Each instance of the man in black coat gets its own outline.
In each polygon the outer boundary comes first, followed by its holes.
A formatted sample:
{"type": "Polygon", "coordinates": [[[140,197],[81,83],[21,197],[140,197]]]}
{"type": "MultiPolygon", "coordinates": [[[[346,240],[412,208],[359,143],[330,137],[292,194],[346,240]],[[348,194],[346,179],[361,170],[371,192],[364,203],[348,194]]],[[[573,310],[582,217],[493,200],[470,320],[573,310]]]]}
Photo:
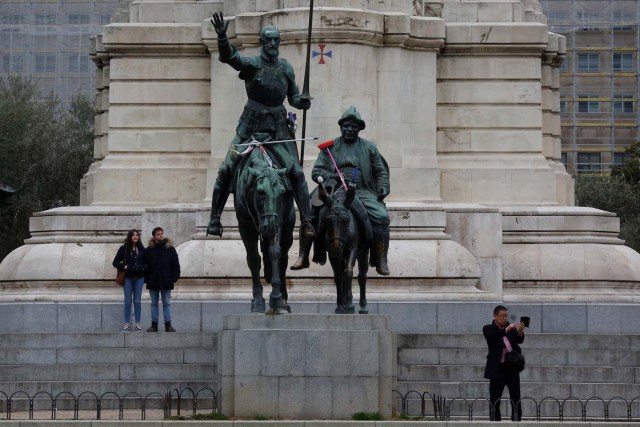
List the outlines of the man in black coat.
{"type": "Polygon", "coordinates": [[[160,227],[155,227],[152,232],[152,238],[149,243],[144,255],[145,275],[145,279],[151,298],[151,315],[152,325],[146,332],[158,332],[159,300],[161,297],[163,305],[163,314],[166,332],[176,332],[171,323],[171,292],[180,276],[180,267],[178,255],[170,239],[164,237],[164,230],[160,227]]]}
{"type": "Polygon", "coordinates": [[[493,323],[483,326],[483,334],[488,344],[488,353],[484,377],[490,380],[490,421],[501,421],[500,406],[500,400],[506,384],[509,391],[509,395],[512,402],[512,420],[521,421],[522,412],[520,402],[520,385],[519,372],[507,368],[504,363],[506,352],[511,351],[521,352],[520,345],[524,340],[524,330],[525,326],[522,322],[509,324],[508,317],[508,310],[505,306],[497,305],[493,313],[493,323]]]}

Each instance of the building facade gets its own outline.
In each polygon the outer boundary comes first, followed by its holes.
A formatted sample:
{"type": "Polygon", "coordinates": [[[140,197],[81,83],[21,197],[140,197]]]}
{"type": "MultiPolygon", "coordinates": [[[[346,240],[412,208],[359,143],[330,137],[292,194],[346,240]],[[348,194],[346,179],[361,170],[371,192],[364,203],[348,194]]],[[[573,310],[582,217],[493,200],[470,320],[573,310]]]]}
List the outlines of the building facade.
{"type": "Polygon", "coordinates": [[[638,104],[639,86],[638,82],[640,35],[639,27],[640,3],[636,0],[542,0],[541,4],[551,31],[566,36],[567,55],[561,69],[562,160],[570,173],[609,173],[613,165],[622,165],[629,155],[623,150],[638,139],[638,126],[640,115],[638,104]]]}
{"type": "Polygon", "coordinates": [[[12,75],[19,75],[31,78],[41,88],[43,93],[47,94],[52,92],[60,98],[62,102],[69,102],[73,94],[84,93],[91,97],[95,95],[95,68],[90,59],[90,37],[101,32],[103,25],[110,23],[110,19],[117,6],[118,0],[3,0],[0,4],[0,78],[12,75]]]}

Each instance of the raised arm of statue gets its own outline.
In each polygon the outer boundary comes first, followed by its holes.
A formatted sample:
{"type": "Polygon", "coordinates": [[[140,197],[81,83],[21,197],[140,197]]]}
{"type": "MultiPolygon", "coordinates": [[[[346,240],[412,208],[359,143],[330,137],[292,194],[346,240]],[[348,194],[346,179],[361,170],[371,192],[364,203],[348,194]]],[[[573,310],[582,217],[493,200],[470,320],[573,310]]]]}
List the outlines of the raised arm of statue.
{"type": "Polygon", "coordinates": [[[222,38],[226,38],[226,33],[229,25],[229,21],[225,21],[222,13],[214,13],[211,19],[212,24],[217,34],[219,39],[222,38]]]}

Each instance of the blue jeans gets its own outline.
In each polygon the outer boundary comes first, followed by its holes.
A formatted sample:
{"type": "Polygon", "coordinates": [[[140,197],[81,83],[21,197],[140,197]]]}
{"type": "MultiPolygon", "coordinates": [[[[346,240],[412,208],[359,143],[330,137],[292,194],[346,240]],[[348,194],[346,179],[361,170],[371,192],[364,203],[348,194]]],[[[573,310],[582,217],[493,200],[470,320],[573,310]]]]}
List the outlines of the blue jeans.
{"type": "Polygon", "coordinates": [[[141,319],[141,296],[144,283],[144,277],[133,277],[135,278],[126,277],[123,287],[124,295],[124,323],[130,323],[131,317],[131,304],[133,303],[135,314],[135,319],[136,323],[140,323],[141,319]]]}
{"type": "Polygon", "coordinates": [[[150,295],[151,299],[151,318],[152,322],[158,322],[159,312],[159,298],[162,297],[164,322],[171,322],[171,290],[149,290],[150,295]]]}

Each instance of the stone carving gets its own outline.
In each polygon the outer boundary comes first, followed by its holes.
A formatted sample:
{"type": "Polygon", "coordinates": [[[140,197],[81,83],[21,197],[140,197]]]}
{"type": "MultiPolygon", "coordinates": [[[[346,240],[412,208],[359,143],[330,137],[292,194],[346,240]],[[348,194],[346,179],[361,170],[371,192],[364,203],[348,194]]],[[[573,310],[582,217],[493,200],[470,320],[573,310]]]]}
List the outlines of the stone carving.
{"type": "MultiPolygon", "coordinates": [[[[230,44],[226,34],[229,23],[221,14],[214,14],[211,20],[218,37],[219,57],[220,61],[228,64],[239,72],[239,78],[244,80],[248,99],[238,123],[235,136],[225,159],[220,166],[212,196],[211,218],[207,230],[207,234],[222,236],[223,230],[220,217],[229,194],[231,181],[238,165],[240,158],[236,153],[242,149],[238,146],[257,132],[267,133],[273,140],[288,140],[294,137],[291,121],[283,104],[285,97],[294,108],[306,110],[311,106],[310,100],[302,97],[295,82],[295,75],[292,67],[286,60],[279,58],[280,32],[275,26],[265,26],[260,33],[261,55],[246,57],[240,55],[235,47],[230,44]]],[[[302,169],[296,162],[292,162],[290,176],[296,201],[300,210],[302,234],[313,238],[314,232],[308,220],[310,214],[309,193],[302,169]]],[[[298,157],[295,141],[281,144],[294,159],[298,157]]]]}
{"type": "Polygon", "coordinates": [[[272,155],[263,147],[262,143],[271,140],[266,134],[260,134],[259,141],[254,139],[248,147],[246,157],[236,180],[234,203],[240,234],[247,253],[247,262],[252,278],[252,297],[251,312],[264,313],[266,308],[262,285],[260,279],[261,260],[258,250],[258,242],[264,257],[264,275],[266,282],[271,284],[272,290],[270,294],[268,314],[278,314],[289,312],[285,275],[288,262],[288,252],[293,240],[293,229],[295,222],[292,192],[288,191],[286,179],[287,169],[277,167],[272,155]]]}
{"type": "Polygon", "coordinates": [[[352,286],[353,270],[357,259],[358,263],[359,306],[359,314],[368,314],[366,295],[366,288],[369,254],[369,240],[358,219],[351,208],[356,196],[356,182],[351,182],[345,194],[344,188],[339,188],[332,197],[322,185],[323,180],[319,177],[320,185],[320,196],[325,203],[327,212],[320,216],[324,220],[320,228],[323,232],[324,247],[328,250],[330,262],[333,272],[337,295],[336,299],[337,305],[335,314],[352,314],[356,311],[353,302],[352,286]]]}

